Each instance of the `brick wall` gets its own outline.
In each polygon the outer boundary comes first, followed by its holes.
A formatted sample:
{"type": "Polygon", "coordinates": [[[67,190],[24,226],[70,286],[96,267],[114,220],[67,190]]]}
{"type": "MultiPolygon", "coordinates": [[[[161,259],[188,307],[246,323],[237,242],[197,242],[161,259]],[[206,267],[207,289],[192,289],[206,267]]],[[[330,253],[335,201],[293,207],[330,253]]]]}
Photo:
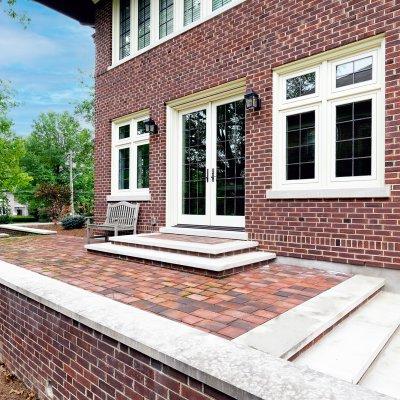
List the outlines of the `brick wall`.
{"type": "Polygon", "coordinates": [[[52,382],[54,399],[85,400],[211,400],[233,400],[232,398],[217,391],[212,388],[101,334],[10,289],[0,285],[0,357],[10,370],[25,382],[30,388],[34,388],[42,399],[51,399],[45,392],[48,380],[52,382]]]}
{"type": "Polygon", "coordinates": [[[111,119],[148,107],[160,130],[159,134],[151,138],[150,188],[152,200],[142,207],[139,225],[140,230],[157,229],[149,225],[151,216],[156,217],[158,226],[165,224],[165,195],[166,177],[165,102],[245,76],[247,85],[259,93],[263,102],[262,110],[247,114],[246,155],[246,229],[254,239],[259,240],[264,248],[282,255],[381,267],[398,268],[400,263],[400,226],[398,220],[400,209],[400,143],[399,139],[400,101],[400,3],[396,0],[249,0],[219,16],[109,71],[107,67],[111,64],[111,0],[98,3],[96,26],[96,43],[97,49],[96,74],[96,217],[103,218],[106,207],[106,196],[110,191],[110,163],[111,119]],[[299,59],[381,33],[386,33],[386,183],[393,186],[392,197],[388,199],[320,200],[267,200],[264,193],[271,187],[272,173],[272,106],[271,102],[272,68],[299,59]]]}

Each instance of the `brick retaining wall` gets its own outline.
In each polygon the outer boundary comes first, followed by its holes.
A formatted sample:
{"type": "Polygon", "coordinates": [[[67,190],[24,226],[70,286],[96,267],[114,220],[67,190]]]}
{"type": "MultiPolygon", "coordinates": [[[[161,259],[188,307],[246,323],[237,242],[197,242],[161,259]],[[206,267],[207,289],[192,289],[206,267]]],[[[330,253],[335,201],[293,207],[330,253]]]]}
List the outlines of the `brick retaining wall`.
{"type": "Polygon", "coordinates": [[[29,386],[37,390],[42,399],[73,400],[145,400],[225,400],[229,399],[246,400],[308,400],[312,399],[353,400],[374,400],[383,399],[382,395],[317,372],[288,362],[262,352],[110,299],[94,293],[36,273],[0,260],[0,356],[10,369],[29,386]],[[52,384],[52,394],[47,391],[49,380],[52,384]]]}
{"type": "Polygon", "coordinates": [[[51,380],[53,387],[54,399],[131,400],[185,400],[228,400],[233,398],[225,395],[202,383],[112,339],[100,333],[10,289],[0,285],[0,318],[1,322],[0,339],[0,354],[7,367],[28,385],[38,391],[40,398],[51,399],[46,394],[46,383],[51,380]]]}

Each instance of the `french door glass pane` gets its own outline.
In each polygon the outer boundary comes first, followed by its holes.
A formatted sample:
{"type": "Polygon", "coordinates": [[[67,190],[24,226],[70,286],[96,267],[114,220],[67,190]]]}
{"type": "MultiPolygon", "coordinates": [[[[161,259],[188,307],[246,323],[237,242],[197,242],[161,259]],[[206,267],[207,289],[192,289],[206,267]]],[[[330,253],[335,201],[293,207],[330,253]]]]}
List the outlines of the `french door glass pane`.
{"type": "Polygon", "coordinates": [[[150,43],[150,29],[151,7],[151,0],[139,0],[138,5],[138,48],[139,50],[149,45],[150,43]]]}
{"type": "Polygon", "coordinates": [[[213,0],[212,3],[212,7],[213,11],[229,3],[232,0],[213,0]]]}
{"type": "Polygon", "coordinates": [[[145,188],[149,188],[149,144],[145,144],[137,146],[137,189],[145,188]]]}
{"type": "Polygon", "coordinates": [[[245,180],[245,114],[244,99],[226,104],[217,107],[217,150],[216,197],[217,206],[216,211],[217,215],[222,216],[244,216],[245,180]]]}
{"type": "Polygon", "coordinates": [[[182,200],[183,214],[190,215],[205,215],[206,211],[206,116],[206,110],[202,110],[195,112],[183,115],[183,193],[182,200]]]}
{"type": "Polygon", "coordinates": [[[345,104],[336,107],[336,177],[366,176],[371,175],[372,117],[372,100],[345,104]]]}
{"type": "Polygon", "coordinates": [[[315,93],[316,83],[316,75],[314,71],[310,73],[288,79],[286,81],[286,98],[287,100],[307,95],[315,93]]]}
{"type": "Polygon", "coordinates": [[[130,157],[130,148],[119,149],[119,188],[120,190],[129,189],[129,179],[130,173],[129,169],[130,157]]]}
{"type": "Polygon", "coordinates": [[[120,37],[119,44],[120,44],[119,48],[120,52],[119,56],[121,60],[122,59],[130,55],[130,0],[120,0],[120,37]]]}
{"type": "Polygon", "coordinates": [[[199,19],[200,17],[200,7],[201,5],[200,0],[184,0],[184,24],[185,26],[199,19]]]}

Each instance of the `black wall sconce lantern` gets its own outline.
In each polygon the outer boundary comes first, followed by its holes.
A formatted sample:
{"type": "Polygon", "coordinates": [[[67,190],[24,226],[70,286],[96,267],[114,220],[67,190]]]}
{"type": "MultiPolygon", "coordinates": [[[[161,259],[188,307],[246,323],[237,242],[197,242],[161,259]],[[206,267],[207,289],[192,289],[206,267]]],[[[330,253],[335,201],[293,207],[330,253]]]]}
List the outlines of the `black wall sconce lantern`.
{"type": "Polygon", "coordinates": [[[244,98],[245,98],[246,109],[250,111],[257,111],[260,109],[261,105],[261,101],[259,95],[252,90],[253,89],[248,89],[245,94],[244,98]]]}
{"type": "Polygon", "coordinates": [[[148,134],[152,135],[157,133],[158,129],[158,128],[153,119],[150,118],[144,121],[144,129],[146,134],[148,134]]]}

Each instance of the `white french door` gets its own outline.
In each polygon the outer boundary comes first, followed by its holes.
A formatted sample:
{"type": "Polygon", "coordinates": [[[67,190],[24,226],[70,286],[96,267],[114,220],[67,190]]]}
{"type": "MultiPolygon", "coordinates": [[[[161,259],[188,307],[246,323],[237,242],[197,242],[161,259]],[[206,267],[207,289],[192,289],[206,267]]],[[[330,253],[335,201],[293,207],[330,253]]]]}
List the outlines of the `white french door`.
{"type": "Polygon", "coordinates": [[[245,193],[245,112],[243,96],[227,100],[209,103],[180,112],[178,132],[179,137],[178,164],[178,223],[182,224],[236,227],[244,227],[245,221],[244,215],[245,193]]]}

